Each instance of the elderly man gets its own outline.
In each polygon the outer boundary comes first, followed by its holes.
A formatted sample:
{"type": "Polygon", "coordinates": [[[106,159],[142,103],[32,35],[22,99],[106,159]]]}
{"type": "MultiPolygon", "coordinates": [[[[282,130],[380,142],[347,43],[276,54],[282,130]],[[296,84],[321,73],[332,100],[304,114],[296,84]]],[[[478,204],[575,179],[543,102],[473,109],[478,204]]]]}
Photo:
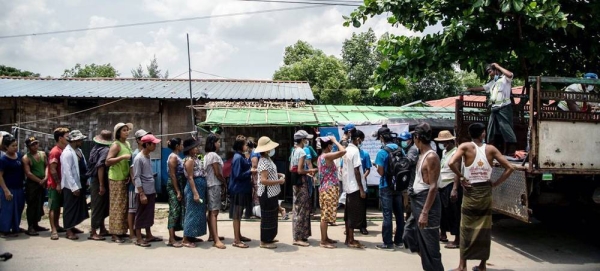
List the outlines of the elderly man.
{"type": "Polygon", "coordinates": [[[438,147],[443,150],[441,161],[440,184],[439,190],[442,207],[442,212],[440,242],[448,242],[447,234],[448,230],[455,237],[454,241],[447,244],[444,248],[454,249],[459,248],[460,232],[459,232],[461,212],[460,214],[460,208],[462,201],[462,190],[460,186],[458,177],[451,169],[449,165],[450,158],[456,153],[457,149],[455,142],[455,138],[450,131],[444,130],[439,133],[437,138],[433,139],[438,143],[438,147]]]}
{"type": "Polygon", "coordinates": [[[491,144],[498,143],[495,139],[500,138],[503,140],[503,153],[507,154],[509,145],[512,146],[516,143],[516,136],[513,127],[513,111],[511,98],[513,73],[496,63],[491,63],[486,68],[486,72],[492,80],[487,84],[482,87],[467,89],[471,91],[485,91],[490,94],[489,103],[491,107],[491,112],[487,129],[487,142],[491,144]]]}
{"type": "Polygon", "coordinates": [[[72,130],[66,138],[69,143],[65,148],[60,158],[61,168],[61,183],[64,206],[63,222],[64,226],[67,231],[67,238],[71,240],[77,240],[78,238],[73,228],[89,217],[87,210],[85,192],[86,176],[87,168],[85,158],[80,148],[87,137],[82,134],[79,130],[72,130]]]}

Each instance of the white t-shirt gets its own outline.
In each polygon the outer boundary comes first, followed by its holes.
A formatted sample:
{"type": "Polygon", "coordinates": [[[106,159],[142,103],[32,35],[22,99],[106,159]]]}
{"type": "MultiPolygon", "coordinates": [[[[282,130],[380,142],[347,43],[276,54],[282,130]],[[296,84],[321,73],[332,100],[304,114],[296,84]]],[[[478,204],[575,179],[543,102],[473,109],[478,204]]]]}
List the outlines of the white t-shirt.
{"type": "MultiPolygon", "coordinates": [[[[565,92],[578,93],[584,93],[588,91],[584,91],[581,84],[573,84],[566,87],[565,92]]],[[[559,108],[564,111],[570,111],[568,107],[568,105],[566,101],[560,101],[558,105],[559,108]]],[[[584,105],[584,103],[579,101],[575,103],[577,104],[577,106],[581,109],[583,109],[584,105]]],[[[595,106],[593,107],[599,106],[597,105],[599,104],[595,103],[587,102],[588,106],[595,106]]]]}
{"type": "Polygon", "coordinates": [[[222,173],[223,163],[222,159],[217,153],[213,152],[209,152],[209,153],[205,155],[204,160],[205,171],[206,173],[207,187],[209,187],[221,185],[221,183],[217,178],[213,169],[213,165],[214,163],[218,163],[221,170],[221,175],[222,173]]]}
{"type": "Polygon", "coordinates": [[[361,182],[365,191],[366,191],[366,182],[364,178],[364,173],[360,157],[360,152],[357,146],[350,143],[346,149],[346,153],[343,157],[343,166],[344,174],[346,178],[343,183],[344,192],[348,194],[358,191],[359,189],[355,176],[355,168],[358,167],[360,172],[361,177],[361,182]]]}
{"type": "Polygon", "coordinates": [[[494,107],[498,107],[506,105],[511,104],[510,98],[512,93],[512,88],[511,86],[512,82],[512,78],[509,78],[503,75],[496,81],[491,81],[487,84],[483,86],[486,92],[490,93],[490,104],[494,107]]]}

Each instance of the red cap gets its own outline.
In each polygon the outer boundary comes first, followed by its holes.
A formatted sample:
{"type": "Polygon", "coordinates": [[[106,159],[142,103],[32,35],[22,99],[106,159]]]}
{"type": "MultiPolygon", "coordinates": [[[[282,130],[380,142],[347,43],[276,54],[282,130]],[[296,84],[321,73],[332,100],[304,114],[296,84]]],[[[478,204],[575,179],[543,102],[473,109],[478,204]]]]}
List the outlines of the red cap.
{"type": "Polygon", "coordinates": [[[144,143],[154,143],[156,144],[161,142],[161,140],[156,138],[155,136],[151,134],[147,134],[141,138],[141,142],[144,143]]]}

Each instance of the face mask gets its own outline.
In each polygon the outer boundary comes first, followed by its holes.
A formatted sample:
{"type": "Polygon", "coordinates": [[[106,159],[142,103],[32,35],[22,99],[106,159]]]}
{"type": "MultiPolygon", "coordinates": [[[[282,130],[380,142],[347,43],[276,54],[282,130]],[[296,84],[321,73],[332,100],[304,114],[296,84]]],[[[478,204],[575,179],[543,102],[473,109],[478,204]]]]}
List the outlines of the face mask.
{"type": "Polygon", "coordinates": [[[405,149],[408,147],[408,142],[406,141],[402,141],[401,143],[401,147],[405,149]]]}
{"type": "Polygon", "coordinates": [[[440,149],[444,149],[447,148],[443,145],[445,144],[439,143],[438,143],[438,148],[440,149]]]}
{"type": "Polygon", "coordinates": [[[592,85],[588,85],[587,87],[587,91],[590,92],[594,90],[594,86],[592,85]]]}
{"type": "Polygon", "coordinates": [[[275,149],[271,149],[273,150],[270,150],[269,155],[268,153],[269,157],[273,157],[275,154],[275,149]]]}
{"type": "Polygon", "coordinates": [[[304,143],[305,146],[308,146],[309,145],[309,141],[307,140],[305,140],[304,143]]]}
{"type": "Polygon", "coordinates": [[[494,77],[494,81],[497,81],[499,79],[499,75],[495,75],[494,77]]]}
{"type": "Polygon", "coordinates": [[[362,148],[362,143],[360,143],[359,145],[358,143],[358,148],[362,148]]]}

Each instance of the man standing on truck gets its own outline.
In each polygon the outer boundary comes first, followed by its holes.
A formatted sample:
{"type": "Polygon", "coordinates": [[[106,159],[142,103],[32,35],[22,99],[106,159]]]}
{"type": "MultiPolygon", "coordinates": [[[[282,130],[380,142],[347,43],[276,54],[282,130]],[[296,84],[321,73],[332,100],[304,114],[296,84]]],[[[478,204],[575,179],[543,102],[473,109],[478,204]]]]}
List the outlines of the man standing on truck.
{"type": "Polygon", "coordinates": [[[467,260],[481,260],[480,265],[472,269],[481,271],[486,270],[486,262],[489,258],[491,246],[492,206],[492,188],[502,184],[512,173],[514,169],[508,161],[494,146],[483,143],[486,136],[485,125],[478,123],[469,125],[469,133],[472,141],[461,144],[456,152],[449,161],[449,165],[453,172],[459,177],[455,182],[460,182],[464,190],[461,210],[460,235],[460,260],[458,268],[454,271],[467,271],[467,260]],[[496,182],[491,182],[493,159],[498,161],[505,169],[500,178],[496,182]],[[465,162],[462,173],[459,166],[461,160],[465,162]]]}
{"type": "MultiPolygon", "coordinates": [[[[579,112],[590,112],[593,106],[596,106],[596,104],[593,105],[587,102],[577,102],[570,100],[572,101],[560,101],[558,104],[559,109],[564,111],[579,112]]],[[[589,93],[594,91],[595,87],[594,85],[578,84],[573,84],[566,87],[565,92],[568,93],[589,93]]],[[[594,73],[587,73],[582,77],[585,79],[598,79],[598,75],[594,73]]]]}
{"type": "Polygon", "coordinates": [[[487,84],[482,87],[466,89],[472,91],[484,91],[490,93],[489,104],[491,107],[491,112],[487,129],[487,142],[491,144],[496,143],[496,136],[501,136],[503,139],[503,153],[508,155],[508,147],[513,146],[516,142],[516,136],[513,129],[513,111],[511,98],[513,73],[507,70],[496,63],[491,63],[486,68],[486,72],[492,80],[487,84]]]}

